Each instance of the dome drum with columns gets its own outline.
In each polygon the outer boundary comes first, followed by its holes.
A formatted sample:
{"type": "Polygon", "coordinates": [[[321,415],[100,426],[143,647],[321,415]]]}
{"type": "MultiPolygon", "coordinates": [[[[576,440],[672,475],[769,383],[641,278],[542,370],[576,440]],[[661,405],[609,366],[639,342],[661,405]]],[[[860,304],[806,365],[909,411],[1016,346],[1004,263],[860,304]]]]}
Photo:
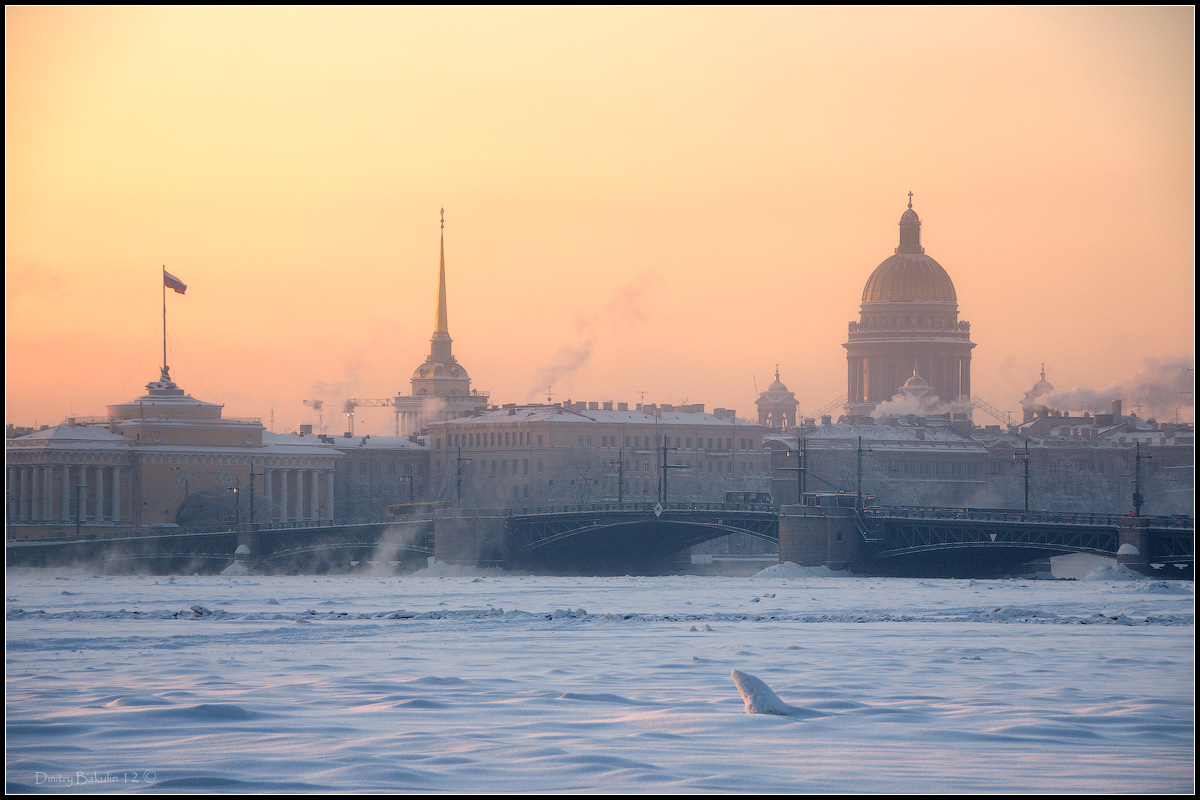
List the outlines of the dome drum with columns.
{"type": "Polygon", "coordinates": [[[900,242],[893,255],[883,261],[870,275],[863,289],[859,320],[848,324],[847,359],[848,368],[847,411],[851,414],[867,414],[896,395],[915,368],[944,403],[970,400],[970,363],[972,347],[969,323],[958,319],[957,295],[951,277],[938,262],[926,254],[920,238],[921,221],[912,207],[910,192],[909,206],[900,219],[900,242]]]}

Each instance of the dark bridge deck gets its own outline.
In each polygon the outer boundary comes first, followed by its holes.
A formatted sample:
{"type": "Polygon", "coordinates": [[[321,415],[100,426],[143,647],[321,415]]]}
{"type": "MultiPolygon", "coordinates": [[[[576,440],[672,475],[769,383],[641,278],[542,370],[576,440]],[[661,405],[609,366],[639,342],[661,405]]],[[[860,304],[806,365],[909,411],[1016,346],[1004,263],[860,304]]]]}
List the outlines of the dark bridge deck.
{"type": "MultiPolygon", "coordinates": [[[[857,509],[850,515],[862,538],[862,558],[873,565],[872,571],[887,573],[910,573],[921,565],[936,566],[939,572],[950,574],[974,574],[981,569],[993,568],[1002,571],[1036,559],[1072,553],[1117,556],[1121,546],[1121,531],[1132,523],[1128,516],[974,509],[892,508],[857,509]]],[[[1194,564],[1194,520],[1168,517],[1153,517],[1137,519],[1145,534],[1142,558],[1150,563],[1194,564]]]]}
{"type": "Polygon", "coordinates": [[[774,509],[761,505],[729,504],[616,504],[543,509],[509,515],[506,525],[510,558],[516,564],[531,567],[567,567],[591,571],[651,570],[668,568],[675,553],[709,540],[732,534],[741,534],[778,542],[778,516],[774,509]]]}

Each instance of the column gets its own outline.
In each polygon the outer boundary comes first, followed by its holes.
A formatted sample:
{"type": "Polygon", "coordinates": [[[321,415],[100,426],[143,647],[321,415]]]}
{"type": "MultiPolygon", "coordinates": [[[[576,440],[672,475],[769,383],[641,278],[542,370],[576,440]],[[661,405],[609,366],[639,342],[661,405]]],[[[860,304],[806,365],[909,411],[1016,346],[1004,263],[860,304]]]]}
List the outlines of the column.
{"type": "Polygon", "coordinates": [[[111,489],[111,504],[112,508],[111,515],[112,522],[118,522],[121,520],[120,497],[120,469],[116,466],[110,467],[111,489]]]}
{"type": "Polygon", "coordinates": [[[332,520],[334,516],[334,472],[332,469],[326,472],[326,519],[332,520]]]}
{"type": "Polygon", "coordinates": [[[279,522],[288,522],[288,516],[289,506],[288,478],[290,470],[284,469],[279,471],[280,479],[280,495],[281,493],[279,522]]]}
{"type": "Polygon", "coordinates": [[[312,499],[310,504],[308,504],[308,518],[313,519],[320,519],[320,492],[318,491],[319,483],[317,482],[318,472],[314,469],[309,471],[312,476],[312,499]]]}
{"type": "Polygon", "coordinates": [[[42,473],[42,492],[41,496],[42,502],[40,521],[45,522],[52,522],[53,498],[52,491],[53,469],[50,465],[45,465],[40,468],[42,473]]]}
{"type": "Polygon", "coordinates": [[[62,467],[61,506],[59,516],[59,521],[64,522],[72,521],[71,508],[71,495],[74,488],[70,479],[72,471],[77,472],[77,478],[85,474],[86,467],[76,467],[73,471],[71,467],[65,465],[62,467]]]}
{"type": "Polygon", "coordinates": [[[305,493],[305,481],[306,471],[302,469],[295,469],[296,485],[296,492],[295,515],[296,519],[301,520],[305,519],[305,509],[304,505],[305,493]]]}
{"type": "Polygon", "coordinates": [[[30,468],[26,466],[22,466],[19,471],[20,473],[19,482],[19,502],[18,519],[23,522],[29,521],[30,517],[30,502],[32,489],[32,485],[30,477],[30,468]]]}
{"type": "MultiPolygon", "coordinates": [[[[82,488],[78,493],[79,501],[78,499],[79,507],[77,512],[81,520],[86,521],[88,518],[88,499],[92,477],[89,476],[89,472],[95,472],[84,466],[80,466],[76,478],[76,485],[82,484],[82,488]]],[[[70,489],[75,490],[75,484],[70,489]]]]}
{"type": "Polygon", "coordinates": [[[272,490],[271,483],[274,475],[273,471],[268,469],[264,464],[262,469],[264,492],[264,503],[266,510],[265,519],[268,523],[274,521],[274,510],[272,502],[272,490]]]}

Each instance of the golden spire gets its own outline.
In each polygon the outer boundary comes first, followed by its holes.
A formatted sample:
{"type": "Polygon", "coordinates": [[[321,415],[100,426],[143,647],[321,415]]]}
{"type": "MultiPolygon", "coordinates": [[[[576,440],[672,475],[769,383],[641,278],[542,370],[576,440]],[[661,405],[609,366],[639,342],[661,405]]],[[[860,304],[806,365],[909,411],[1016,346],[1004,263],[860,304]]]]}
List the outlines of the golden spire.
{"type": "Polygon", "coordinates": [[[444,208],[441,208],[441,227],[443,232],[440,236],[439,275],[439,283],[434,335],[435,338],[448,337],[448,318],[444,250],[444,208]]]}

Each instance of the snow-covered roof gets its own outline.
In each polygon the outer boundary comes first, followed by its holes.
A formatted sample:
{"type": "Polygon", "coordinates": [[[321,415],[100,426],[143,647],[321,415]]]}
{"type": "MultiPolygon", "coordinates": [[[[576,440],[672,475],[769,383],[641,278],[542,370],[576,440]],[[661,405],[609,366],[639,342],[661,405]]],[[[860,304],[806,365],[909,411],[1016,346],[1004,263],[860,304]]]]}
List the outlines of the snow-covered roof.
{"type": "Polygon", "coordinates": [[[272,454],[297,456],[298,455],[309,455],[331,457],[336,457],[339,453],[332,445],[324,442],[318,437],[313,435],[285,434],[277,434],[267,431],[263,431],[263,451],[272,454]]]}
{"type": "Polygon", "coordinates": [[[860,425],[839,424],[818,426],[805,436],[807,446],[819,449],[832,446],[848,447],[856,444],[859,437],[874,450],[886,450],[895,449],[907,451],[922,448],[950,449],[956,452],[974,452],[981,455],[986,453],[986,448],[971,437],[962,435],[948,424],[904,425],[860,425]]]}
{"type": "Polygon", "coordinates": [[[131,447],[134,443],[124,436],[110,432],[106,426],[74,425],[64,423],[59,425],[36,431],[21,437],[6,440],[6,447],[54,447],[63,446],[76,448],[81,446],[124,447],[131,447]]]}
{"type": "Polygon", "coordinates": [[[332,440],[332,446],[340,451],[354,451],[362,449],[379,450],[423,450],[428,448],[428,437],[407,437],[368,435],[364,436],[337,437],[332,440]]]}

